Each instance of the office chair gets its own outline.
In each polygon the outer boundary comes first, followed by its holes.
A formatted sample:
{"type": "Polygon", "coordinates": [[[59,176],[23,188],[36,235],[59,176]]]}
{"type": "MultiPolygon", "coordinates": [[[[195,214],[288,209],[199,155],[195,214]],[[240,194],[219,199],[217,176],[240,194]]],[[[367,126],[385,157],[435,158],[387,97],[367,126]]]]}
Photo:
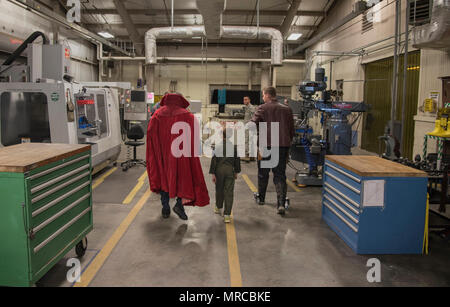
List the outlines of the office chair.
{"type": "Polygon", "coordinates": [[[146,168],[146,161],[141,159],[137,159],[136,154],[136,149],[137,147],[145,144],[145,142],[143,141],[137,141],[144,138],[144,132],[141,126],[139,125],[134,125],[128,130],[127,134],[127,138],[134,140],[132,141],[127,141],[126,140],[125,145],[134,147],[133,148],[133,159],[130,159],[122,163],[121,164],[122,170],[125,171],[134,166],[139,164],[145,166],[146,168]]]}

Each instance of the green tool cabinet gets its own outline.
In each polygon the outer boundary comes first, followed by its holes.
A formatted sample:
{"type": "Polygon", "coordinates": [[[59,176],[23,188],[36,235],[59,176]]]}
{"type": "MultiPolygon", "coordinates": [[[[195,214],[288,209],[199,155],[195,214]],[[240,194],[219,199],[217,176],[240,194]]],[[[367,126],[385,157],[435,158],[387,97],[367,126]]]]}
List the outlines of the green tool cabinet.
{"type": "Polygon", "coordinates": [[[89,145],[54,144],[40,143],[25,143],[0,149],[0,286],[32,286],[56,264],[70,250],[75,247],[78,256],[82,256],[87,246],[86,235],[93,229],[92,206],[91,173],[91,150],[89,145]]]}

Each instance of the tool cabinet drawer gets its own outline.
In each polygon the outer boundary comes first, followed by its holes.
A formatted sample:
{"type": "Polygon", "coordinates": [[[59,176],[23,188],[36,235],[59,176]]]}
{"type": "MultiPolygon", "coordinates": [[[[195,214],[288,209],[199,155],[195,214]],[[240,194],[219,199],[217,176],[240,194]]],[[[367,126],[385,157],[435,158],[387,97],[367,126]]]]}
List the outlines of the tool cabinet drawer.
{"type": "Polygon", "coordinates": [[[343,194],[349,203],[354,204],[357,208],[361,202],[361,193],[362,195],[361,186],[361,182],[359,183],[340,173],[333,169],[328,166],[325,166],[323,178],[324,183],[328,183],[328,185],[333,187],[341,193],[341,198],[343,194]]]}
{"type": "Polygon", "coordinates": [[[31,193],[36,194],[50,186],[53,186],[59,183],[65,179],[82,170],[86,170],[89,166],[89,161],[90,157],[89,153],[81,153],[39,168],[35,169],[31,171],[26,174],[26,179],[28,183],[29,188],[31,189],[31,193]]]}

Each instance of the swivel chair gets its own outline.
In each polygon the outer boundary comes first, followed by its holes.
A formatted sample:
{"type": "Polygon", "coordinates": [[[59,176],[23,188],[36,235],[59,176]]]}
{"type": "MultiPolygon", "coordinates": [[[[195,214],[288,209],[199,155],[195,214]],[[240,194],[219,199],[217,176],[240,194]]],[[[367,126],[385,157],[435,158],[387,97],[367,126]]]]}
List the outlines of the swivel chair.
{"type": "Polygon", "coordinates": [[[139,140],[144,138],[144,132],[141,126],[139,125],[134,125],[128,130],[127,134],[127,138],[134,140],[132,141],[127,141],[126,140],[125,145],[134,147],[133,148],[133,159],[130,159],[122,163],[121,164],[122,170],[125,171],[134,166],[139,164],[145,166],[146,168],[146,161],[141,159],[137,159],[136,154],[136,149],[137,147],[145,144],[145,142],[143,141],[139,141],[139,140]]]}

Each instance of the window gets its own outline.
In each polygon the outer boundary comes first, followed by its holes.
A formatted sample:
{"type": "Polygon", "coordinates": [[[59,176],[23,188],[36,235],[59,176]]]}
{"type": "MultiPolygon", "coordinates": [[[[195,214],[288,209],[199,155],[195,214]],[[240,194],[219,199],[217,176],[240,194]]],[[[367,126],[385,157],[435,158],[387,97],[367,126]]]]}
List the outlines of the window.
{"type": "Polygon", "coordinates": [[[28,139],[32,142],[51,142],[48,112],[47,96],[43,93],[39,92],[4,92],[1,96],[1,104],[0,108],[1,118],[1,141],[4,146],[7,146],[21,143],[23,138],[28,139]]]}
{"type": "Polygon", "coordinates": [[[410,17],[409,21],[410,25],[417,26],[418,26],[429,23],[431,18],[432,4],[432,0],[408,0],[410,3],[410,17]]]}

